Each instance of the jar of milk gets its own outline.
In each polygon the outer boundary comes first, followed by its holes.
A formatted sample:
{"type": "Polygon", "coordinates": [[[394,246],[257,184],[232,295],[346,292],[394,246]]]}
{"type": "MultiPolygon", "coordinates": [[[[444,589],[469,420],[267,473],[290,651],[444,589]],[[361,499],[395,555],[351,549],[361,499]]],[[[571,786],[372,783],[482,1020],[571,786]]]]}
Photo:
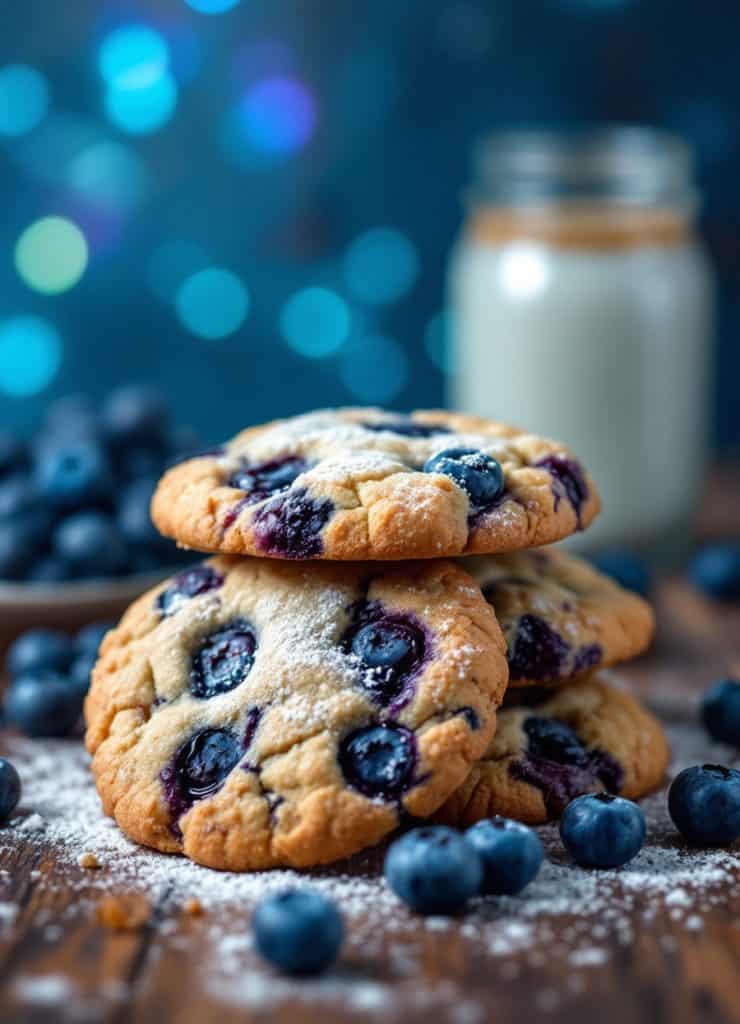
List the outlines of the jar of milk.
{"type": "Polygon", "coordinates": [[[451,405],[567,442],[592,472],[603,497],[603,511],[591,529],[576,540],[579,546],[631,545],[657,555],[684,547],[701,489],[707,456],[708,390],[712,343],[713,276],[693,228],[697,204],[690,150],[680,139],[645,128],[618,127],[578,133],[512,132],[489,138],[478,149],[466,223],[452,258],[450,277],[455,373],[450,377],[451,405]]]}

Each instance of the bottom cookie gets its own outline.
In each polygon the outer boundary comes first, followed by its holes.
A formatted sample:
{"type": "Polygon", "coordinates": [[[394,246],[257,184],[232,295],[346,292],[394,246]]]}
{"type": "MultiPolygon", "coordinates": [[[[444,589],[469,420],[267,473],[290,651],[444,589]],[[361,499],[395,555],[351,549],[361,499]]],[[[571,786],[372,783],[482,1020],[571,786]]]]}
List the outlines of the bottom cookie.
{"type": "Polygon", "coordinates": [[[466,826],[489,816],[500,815],[535,825],[559,817],[570,801],[583,793],[605,791],[636,800],[660,785],[669,761],[670,749],[659,721],[633,697],[597,675],[555,691],[541,691],[499,712],[497,731],[484,758],[476,764],[464,784],[446,801],[434,818],[449,824],[466,826]]]}

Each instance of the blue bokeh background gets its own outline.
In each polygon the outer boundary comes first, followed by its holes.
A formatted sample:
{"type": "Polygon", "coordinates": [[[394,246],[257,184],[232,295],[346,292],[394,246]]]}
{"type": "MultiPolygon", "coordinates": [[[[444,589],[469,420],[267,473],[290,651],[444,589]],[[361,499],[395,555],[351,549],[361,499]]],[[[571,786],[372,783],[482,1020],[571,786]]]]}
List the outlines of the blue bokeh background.
{"type": "Polygon", "coordinates": [[[472,142],[491,128],[513,124],[630,121],[667,126],[684,134],[697,147],[699,176],[705,199],[701,223],[720,275],[721,309],[715,436],[723,449],[740,445],[740,410],[735,383],[740,373],[740,82],[737,71],[740,7],[732,0],[700,6],[688,0],[357,0],[147,0],[143,2],[25,0],[0,12],[0,186],[4,200],[0,231],[0,422],[31,428],[52,396],[83,389],[99,396],[117,384],[153,378],[171,394],[178,419],[191,421],[206,438],[219,438],[248,423],[318,405],[375,400],[398,408],[442,403],[444,387],[438,344],[447,256],[460,222],[472,142]]]}

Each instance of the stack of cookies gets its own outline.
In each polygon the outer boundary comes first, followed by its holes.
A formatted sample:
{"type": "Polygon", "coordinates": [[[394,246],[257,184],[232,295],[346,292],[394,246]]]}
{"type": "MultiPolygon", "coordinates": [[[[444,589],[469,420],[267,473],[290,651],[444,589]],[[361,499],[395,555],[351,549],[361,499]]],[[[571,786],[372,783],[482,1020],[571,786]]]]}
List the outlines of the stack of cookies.
{"type": "Polygon", "coordinates": [[[535,824],[558,816],[569,800],[584,792],[604,790],[637,799],[659,783],[669,757],[664,735],[652,715],[598,671],[639,654],[652,638],[653,618],[649,606],[574,557],[545,546],[589,525],[600,508],[592,478],[563,446],[487,420],[441,412],[421,412],[402,417],[371,408],[319,412],[246,430],[222,448],[181,463],[163,476],[152,505],[153,520],[161,532],[184,546],[217,555],[164,583],[135,602],[102,645],[85,711],[93,771],[105,809],[135,841],[218,868],[240,870],[285,866],[306,867],[338,859],[378,842],[407,820],[431,818],[462,826],[497,813],[535,824]]]}

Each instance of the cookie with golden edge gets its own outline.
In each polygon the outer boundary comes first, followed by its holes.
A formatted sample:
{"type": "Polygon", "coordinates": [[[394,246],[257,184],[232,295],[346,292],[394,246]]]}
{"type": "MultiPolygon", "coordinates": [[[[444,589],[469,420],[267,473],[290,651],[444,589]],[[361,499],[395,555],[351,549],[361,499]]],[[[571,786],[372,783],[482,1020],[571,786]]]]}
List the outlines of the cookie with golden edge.
{"type": "Polygon", "coordinates": [[[636,657],[648,647],[654,632],[654,614],[650,605],[638,595],[623,588],[582,559],[556,549],[543,549],[505,555],[465,559],[461,563],[476,579],[494,609],[507,641],[511,688],[539,685],[559,685],[636,657]]]}
{"type": "Polygon", "coordinates": [[[174,466],[161,480],[152,502],[152,516],[160,532],[187,547],[203,551],[281,558],[340,560],[399,560],[511,551],[551,543],[589,525],[599,511],[599,498],[591,477],[564,446],[484,418],[439,411],[417,412],[404,416],[367,407],[316,412],[244,430],[224,447],[174,466]]]}
{"type": "Polygon", "coordinates": [[[671,756],[667,740],[659,721],[633,697],[599,674],[555,691],[519,691],[525,703],[507,706],[498,713],[498,729],[484,757],[473,769],[461,787],[446,802],[435,817],[444,823],[466,826],[484,818],[499,815],[535,825],[560,816],[571,799],[588,792],[608,792],[637,800],[660,786],[671,756]]]}
{"type": "Polygon", "coordinates": [[[314,564],[220,557],[188,570],[139,598],[104,640],[85,707],[87,745],[104,809],[134,841],[165,851],[181,853],[205,865],[230,870],[310,866],[335,860],[378,842],[406,816],[429,817],[464,781],[471,767],[484,753],[495,730],[496,712],[507,682],[505,643],[493,612],[468,574],[452,561],[433,561],[399,566],[314,564]]]}

